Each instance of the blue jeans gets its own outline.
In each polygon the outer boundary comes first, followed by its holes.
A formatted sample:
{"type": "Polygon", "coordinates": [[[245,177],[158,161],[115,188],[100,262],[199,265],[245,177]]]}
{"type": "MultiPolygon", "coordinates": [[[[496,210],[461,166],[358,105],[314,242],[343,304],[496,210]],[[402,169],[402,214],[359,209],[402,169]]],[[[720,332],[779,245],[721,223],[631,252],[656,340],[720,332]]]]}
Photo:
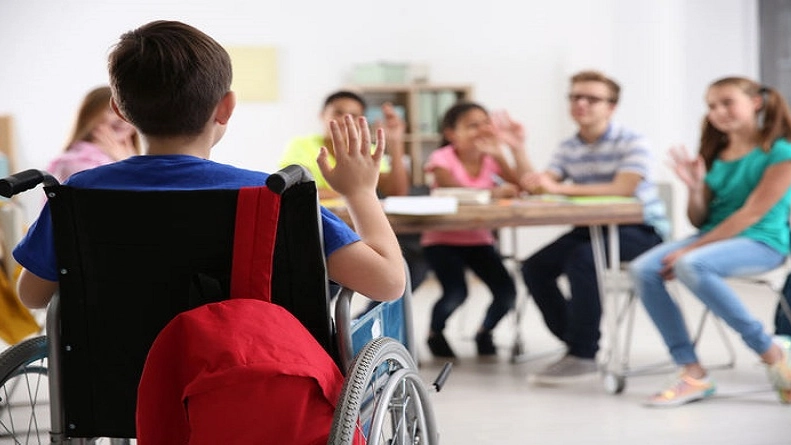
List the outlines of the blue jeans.
{"type": "MultiPolygon", "coordinates": [[[[590,229],[586,227],[576,227],[539,251],[524,261],[521,270],[527,289],[541,312],[546,325],[553,334],[567,345],[569,354],[583,358],[594,358],[598,350],[598,343],[600,336],[601,305],[590,236],[590,229]],[[570,299],[566,298],[558,287],[557,279],[563,273],[570,283],[570,299]]],[[[661,242],[661,238],[652,227],[645,225],[625,225],[619,227],[619,243],[620,257],[626,261],[630,260],[661,242]]],[[[610,236],[605,229],[605,237],[610,236]]]]}
{"type": "Polygon", "coordinates": [[[467,299],[468,291],[464,269],[469,268],[487,285],[493,297],[482,324],[482,330],[491,331],[496,325],[514,306],[516,294],[515,283],[505,267],[498,251],[492,245],[474,246],[433,245],[424,247],[424,255],[434,272],[442,287],[442,296],[433,306],[430,328],[432,332],[442,332],[449,317],[467,299]]]}
{"type": "MultiPolygon", "coordinates": [[[[759,354],[766,352],[771,345],[771,338],[757,319],[750,314],[738,296],[725,282],[726,277],[742,276],[762,273],[779,266],[784,260],[784,255],[760,242],[741,237],[737,237],[712,243],[697,248],[678,259],[673,268],[677,279],[688,289],[714,314],[740,334],[746,345],[759,354]]],[[[652,249],[630,263],[630,273],[634,280],[636,289],[649,315],[658,329],[676,364],[683,365],[699,362],[692,341],[680,309],[667,291],[664,279],[660,276],[661,260],[670,253],[695,241],[699,234],[682,240],[665,243],[652,249]]]]}

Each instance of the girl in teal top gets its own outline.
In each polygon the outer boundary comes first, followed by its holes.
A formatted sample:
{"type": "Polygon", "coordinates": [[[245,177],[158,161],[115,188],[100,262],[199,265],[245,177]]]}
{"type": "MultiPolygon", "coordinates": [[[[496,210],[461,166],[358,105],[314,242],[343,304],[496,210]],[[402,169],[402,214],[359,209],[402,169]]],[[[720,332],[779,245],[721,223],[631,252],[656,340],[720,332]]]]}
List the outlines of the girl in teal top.
{"type": "MultiPolygon", "coordinates": [[[[706,186],[711,190],[717,190],[709,204],[709,214],[704,224],[700,227],[701,231],[708,232],[724,221],[730,216],[742,208],[762,178],[764,172],[768,167],[791,159],[791,143],[785,139],[777,139],[767,152],[756,146],[744,157],[734,160],[715,159],[711,169],[706,175],[705,180],[706,186]]],[[[791,205],[791,190],[787,190],[784,195],[754,223],[743,230],[739,235],[765,243],[784,255],[789,253],[789,209],[791,205]]]]}
{"type": "Polygon", "coordinates": [[[706,92],[708,111],[704,120],[698,157],[689,156],[683,147],[673,147],[670,152],[673,169],[688,189],[687,215],[699,232],[685,239],[664,243],[648,251],[633,261],[630,266],[636,290],[651,318],[657,327],[675,363],[681,367],[678,379],[667,388],[650,397],[646,404],[650,406],[676,406],[714,395],[715,386],[698,360],[681,311],[666,289],[666,280],[677,279],[713,313],[739,333],[746,345],[756,352],[766,365],[769,378],[783,403],[791,403],[791,338],[770,336],[725,281],[726,277],[751,275],[765,272],[780,266],[789,252],[789,212],[791,200],[791,116],[787,103],[777,91],[745,78],[729,77],[713,82],[706,92]]]}

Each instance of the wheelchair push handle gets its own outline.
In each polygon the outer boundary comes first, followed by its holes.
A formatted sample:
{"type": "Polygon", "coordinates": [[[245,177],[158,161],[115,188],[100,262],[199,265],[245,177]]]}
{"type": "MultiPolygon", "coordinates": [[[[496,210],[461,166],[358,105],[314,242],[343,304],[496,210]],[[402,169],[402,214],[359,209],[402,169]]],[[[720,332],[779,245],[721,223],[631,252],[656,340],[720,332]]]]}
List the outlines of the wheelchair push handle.
{"type": "Polygon", "coordinates": [[[313,178],[309,171],[304,167],[300,165],[293,164],[283,168],[269,176],[266,181],[266,185],[269,189],[278,194],[281,194],[290,187],[296,184],[313,181],[313,178]]]}
{"type": "Polygon", "coordinates": [[[9,176],[0,180],[0,196],[8,198],[35,187],[39,184],[43,182],[45,186],[55,185],[59,184],[57,180],[47,172],[35,169],[29,169],[9,176]]]}

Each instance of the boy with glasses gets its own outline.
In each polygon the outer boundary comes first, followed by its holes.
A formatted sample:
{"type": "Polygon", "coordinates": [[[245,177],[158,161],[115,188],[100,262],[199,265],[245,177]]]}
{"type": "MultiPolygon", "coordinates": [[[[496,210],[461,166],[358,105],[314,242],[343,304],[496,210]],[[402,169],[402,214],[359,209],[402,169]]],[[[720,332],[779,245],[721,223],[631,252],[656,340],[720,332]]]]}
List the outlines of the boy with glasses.
{"type": "MultiPolygon", "coordinates": [[[[645,224],[619,226],[620,257],[628,261],[661,242],[668,232],[669,226],[663,205],[651,176],[651,167],[654,163],[652,153],[644,137],[611,121],[619,100],[620,88],[616,82],[598,71],[583,71],[572,76],[568,98],[571,116],[578,126],[577,133],[560,144],[545,172],[526,173],[521,180],[522,187],[534,194],[551,194],[571,196],[621,196],[638,198],[644,205],[645,224]]],[[[588,227],[575,227],[524,261],[521,268],[526,287],[539,308],[547,326],[554,335],[566,344],[567,354],[534,376],[536,382],[545,384],[560,383],[594,375],[598,369],[595,361],[600,333],[601,308],[589,231],[588,227]],[[557,278],[564,274],[569,281],[570,293],[569,299],[559,290],[557,278]]]]}

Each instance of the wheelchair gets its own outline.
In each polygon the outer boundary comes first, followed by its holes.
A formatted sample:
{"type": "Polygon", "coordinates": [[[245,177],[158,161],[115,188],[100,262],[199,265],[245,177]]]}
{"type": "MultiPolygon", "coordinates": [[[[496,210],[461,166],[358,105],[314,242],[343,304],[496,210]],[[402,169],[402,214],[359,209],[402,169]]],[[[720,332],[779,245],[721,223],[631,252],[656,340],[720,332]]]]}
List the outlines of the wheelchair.
{"type": "Polygon", "coordinates": [[[43,183],[51,212],[60,279],[59,290],[47,308],[46,335],[28,339],[0,353],[0,444],[53,443],[57,444],[128,443],[135,439],[138,386],[151,345],[171,320],[192,310],[228,300],[242,290],[245,298],[268,300],[292,314],[339,368],[344,378],[329,430],[329,444],[436,444],[439,437],[428,393],[440,390],[451,370],[448,363],[431,386],[426,384],[418,373],[412,330],[409,283],[401,300],[381,304],[354,321],[350,314],[353,291],[343,288],[336,297],[334,318],[326,273],[319,207],[315,184],[306,169],[291,165],[269,177],[266,186],[238,190],[136,191],[78,189],[61,184],[44,171],[28,170],[0,180],[0,195],[10,197],[43,183]]]}

